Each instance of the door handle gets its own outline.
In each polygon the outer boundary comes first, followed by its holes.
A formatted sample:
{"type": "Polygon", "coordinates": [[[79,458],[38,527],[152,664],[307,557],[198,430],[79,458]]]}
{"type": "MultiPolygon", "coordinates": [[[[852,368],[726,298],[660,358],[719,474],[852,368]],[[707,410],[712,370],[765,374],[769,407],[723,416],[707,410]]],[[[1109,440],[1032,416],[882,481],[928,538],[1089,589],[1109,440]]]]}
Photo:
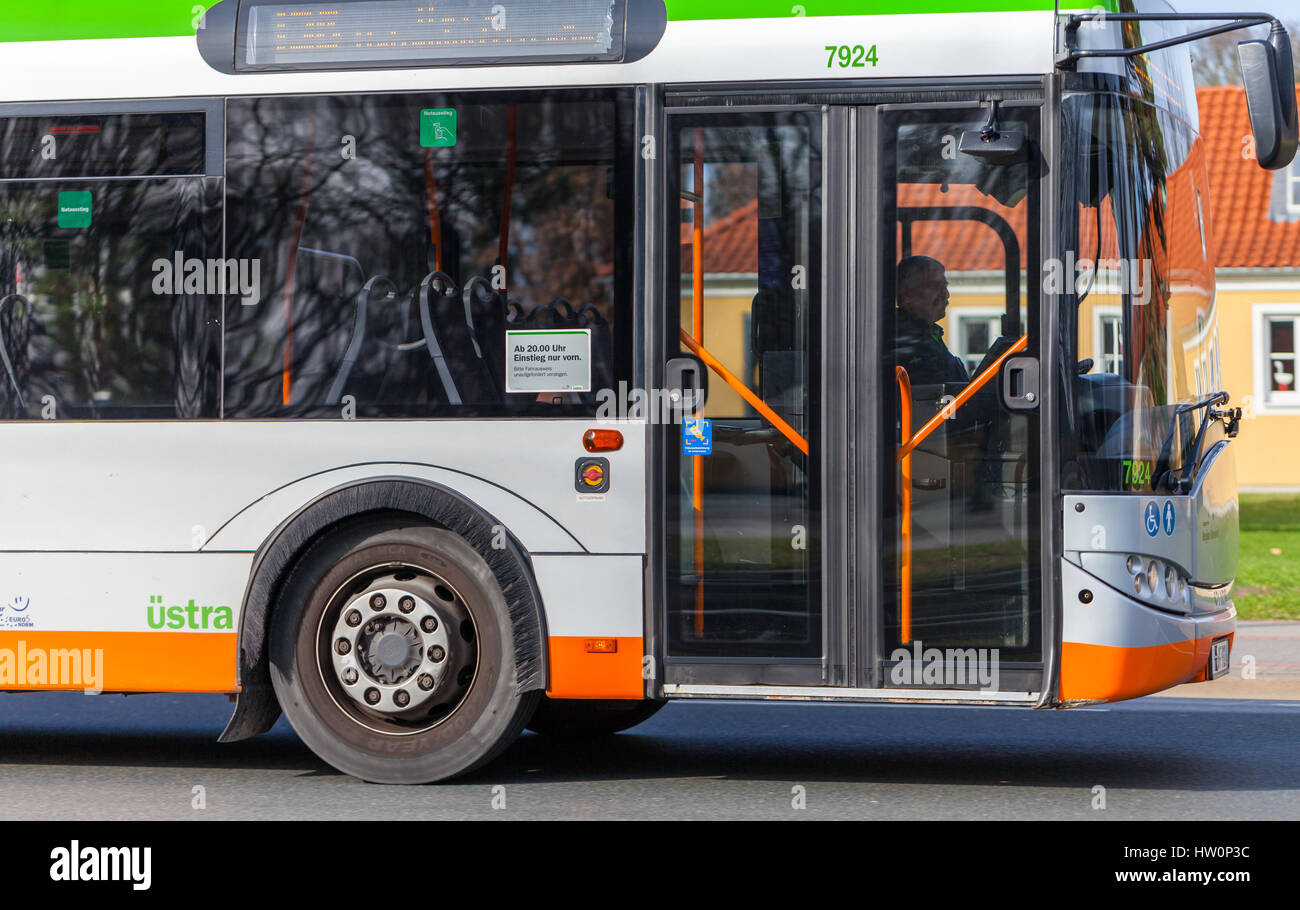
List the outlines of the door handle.
{"type": "Polygon", "coordinates": [[[1038,407],[1040,398],[1040,372],[1039,361],[1035,358],[1018,357],[1007,360],[1003,371],[1002,381],[1003,401],[1008,409],[1022,411],[1033,410],[1038,407]]]}
{"type": "Polygon", "coordinates": [[[692,355],[682,355],[668,361],[665,368],[665,377],[666,389],[671,407],[675,412],[692,416],[702,411],[707,400],[708,390],[708,378],[707,369],[700,359],[692,355]]]}

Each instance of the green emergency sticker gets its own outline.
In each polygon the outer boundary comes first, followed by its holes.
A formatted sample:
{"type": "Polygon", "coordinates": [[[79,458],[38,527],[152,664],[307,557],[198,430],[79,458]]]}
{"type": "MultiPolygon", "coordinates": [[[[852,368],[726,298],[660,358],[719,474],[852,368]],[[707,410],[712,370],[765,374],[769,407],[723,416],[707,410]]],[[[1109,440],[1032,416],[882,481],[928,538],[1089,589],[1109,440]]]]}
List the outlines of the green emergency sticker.
{"type": "Polygon", "coordinates": [[[457,111],[453,109],[427,109],[421,111],[420,127],[421,135],[421,146],[428,148],[454,147],[457,143],[457,111]]]}
{"type": "Polygon", "coordinates": [[[58,199],[58,214],[57,223],[59,228],[89,228],[92,223],[92,193],[88,191],[59,192],[58,199]]]}

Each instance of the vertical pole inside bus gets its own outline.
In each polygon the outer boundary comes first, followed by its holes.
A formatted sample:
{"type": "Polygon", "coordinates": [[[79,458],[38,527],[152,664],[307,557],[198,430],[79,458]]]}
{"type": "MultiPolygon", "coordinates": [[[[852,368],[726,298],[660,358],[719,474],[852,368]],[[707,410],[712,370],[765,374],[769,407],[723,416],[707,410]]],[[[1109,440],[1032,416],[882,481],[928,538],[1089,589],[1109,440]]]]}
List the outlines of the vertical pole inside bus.
{"type": "Polygon", "coordinates": [[[498,263],[502,270],[502,283],[501,292],[503,300],[508,298],[509,284],[509,253],[510,231],[518,152],[517,121],[517,108],[511,105],[507,112],[507,155],[499,245],[498,263]]]}
{"type": "MultiPolygon", "coordinates": [[[[693,239],[692,250],[693,284],[692,336],[700,346],[704,345],[704,272],[703,253],[704,207],[704,134],[702,129],[697,129],[694,134],[693,205],[693,239]]],[[[693,625],[695,637],[702,638],[704,633],[704,586],[703,455],[692,455],[694,540],[694,566],[697,577],[693,625]]]]}
{"type": "Polygon", "coordinates": [[[288,254],[284,297],[285,305],[285,339],[282,374],[282,404],[287,407],[291,404],[292,396],[294,311],[294,300],[296,293],[297,263],[306,223],[313,185],[315,157],[315,118],[309,116],[306,158],[303,171],[303,182],[288,254]]]}

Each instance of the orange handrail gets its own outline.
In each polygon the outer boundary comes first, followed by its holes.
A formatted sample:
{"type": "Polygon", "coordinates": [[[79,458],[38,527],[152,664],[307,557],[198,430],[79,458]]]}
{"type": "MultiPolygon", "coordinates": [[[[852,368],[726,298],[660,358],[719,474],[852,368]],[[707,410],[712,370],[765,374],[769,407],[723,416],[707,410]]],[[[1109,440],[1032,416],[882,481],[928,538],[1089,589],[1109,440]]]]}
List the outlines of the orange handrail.
{"type": "Polygon", "coordinates": [[[805,455],[811,453],[808,441],[777,414],[738,378],[710,353],[692,338],[685,330],[681,330],[681,339],[684,344],[748,403],[754,408],[805,455]]]}
{"type": "MultiPolygon", "coordinates": [[[[912,457],[908,453],[901,460],[901,480],[902,512],[900,532],[901,546],[900,574],[901,578],[901,640],[904,645],[912,641],[912,457]]],[[[900,391],[900,415],[901,431],[900,438],[903,443],[909,441],[911,434],[912,410],[910,377],[904,367],[896,365],[896,375],[900,391]]]]}
{"type": "Polygon", "coordinates": [[[313,189],[315,158],[315,117],[310,117],[308,121],[308,136],[306,160],[303,171],[303,187],[300,195],[288,257],[284,290],[285,341],[283,352],[282,375],[282,404],[287,407],[292,401],[294,342],[294,305],[296,294],[297,264],[313,189]]]}
{"type": "MultiPolygon", "coordinates": [[[[696,128],[694,135],[692,246],[693,288],[692,325],[693,337],[699,339],[702,345],[704,338],[704,222],[705,218],[704,199],[705,188],[704,159],[704,131],[696,128]]],[[[693,516],[694,538],[693,556],[697,578],[695,598],[694,631],[696,638],[704,638],[704,507],[703,456],[695,454],[692,458],[693,516]]]]}
{"type": "Polygon", "coordinates": [[[908,440],[904,441],[897,454],[897,461],[901,463],[903,459],[909,455],[940,426],[963,406],[995,376],[999,373],[1005,361],[1015,354],[1026,350],[1028,346],[1028,335],[1024,335],[1016,342],[982,373],[972,381],[962,392],[946,405],[908,440]]]}

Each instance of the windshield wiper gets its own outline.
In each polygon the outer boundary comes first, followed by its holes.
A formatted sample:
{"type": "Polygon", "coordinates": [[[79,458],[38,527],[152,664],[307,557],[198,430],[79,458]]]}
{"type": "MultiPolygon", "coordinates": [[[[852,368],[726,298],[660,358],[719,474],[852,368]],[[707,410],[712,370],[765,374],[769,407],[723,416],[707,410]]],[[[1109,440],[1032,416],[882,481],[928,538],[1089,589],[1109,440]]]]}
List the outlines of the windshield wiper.
{"type": "Polygon", "coordinates": [[[1229,394],[1224,390],[1197,402],[1177,406],[1172,414],[1169,426],[1162,445],[1159,458],[1152,476],[1152,491],[1164,486],[1173,493],[1181,493],[1185,483],[1189,483],[1194,475],[1197,454],[1200,450],[1207,427],[1212,420],[1233,416],[1228,412],[1220,411],[1212,406],[1229,401],[1229,394]],[[1173,437],[1179,426],[1179,417],[1202,409],[1206,411],[1201,419],[1193,445],[1190,451],[1190,464],[1182,467],[1172,486],[1167,484],[1172,452],[1173,437]]]}

